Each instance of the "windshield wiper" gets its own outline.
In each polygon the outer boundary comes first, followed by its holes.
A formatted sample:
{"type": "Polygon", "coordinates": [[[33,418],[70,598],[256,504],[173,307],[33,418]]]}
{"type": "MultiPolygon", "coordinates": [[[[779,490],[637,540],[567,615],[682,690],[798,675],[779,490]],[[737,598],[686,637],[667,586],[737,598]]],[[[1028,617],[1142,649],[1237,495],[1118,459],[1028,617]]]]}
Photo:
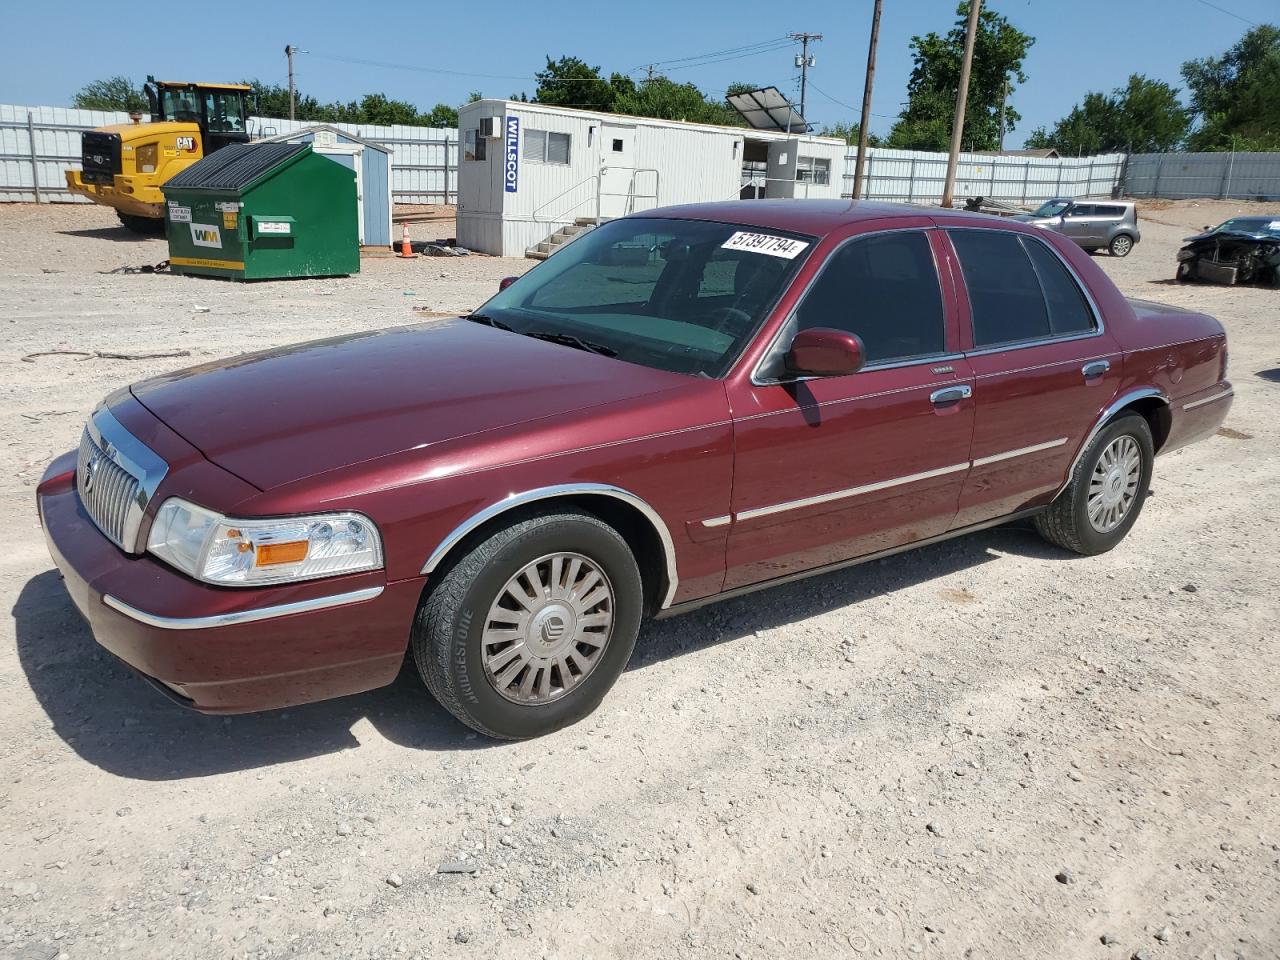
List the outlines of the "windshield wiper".
{"type": "Polygon", "coordinates": [[[513,328],[509,325],[501,321],[495,319],[487,315],[473,313],[466,316],[466,320],[493,327],[501,330],[513,332],[513,328]]]}
{"type": "Polygon", "coordinates": [[[591,352],[608,357],[617,357],[617,351],[609,346],[586,340],[570,334],[550,331],[526,331],[525,335],[538,339],[571,347],[591,352]]]}

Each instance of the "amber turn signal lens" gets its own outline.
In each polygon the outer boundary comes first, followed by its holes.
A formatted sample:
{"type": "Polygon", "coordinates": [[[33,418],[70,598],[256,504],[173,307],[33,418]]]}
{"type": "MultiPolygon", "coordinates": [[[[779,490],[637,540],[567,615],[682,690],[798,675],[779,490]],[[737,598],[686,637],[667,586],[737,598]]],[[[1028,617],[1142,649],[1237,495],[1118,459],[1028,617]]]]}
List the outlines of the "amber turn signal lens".
{"type": "Polygon", "coordinates": [[[260,567],[299,562],[306,558],[309,546],[308,541],[293,541],[291,542],[258,544],[256,549],[255,566],[260,567]]]}

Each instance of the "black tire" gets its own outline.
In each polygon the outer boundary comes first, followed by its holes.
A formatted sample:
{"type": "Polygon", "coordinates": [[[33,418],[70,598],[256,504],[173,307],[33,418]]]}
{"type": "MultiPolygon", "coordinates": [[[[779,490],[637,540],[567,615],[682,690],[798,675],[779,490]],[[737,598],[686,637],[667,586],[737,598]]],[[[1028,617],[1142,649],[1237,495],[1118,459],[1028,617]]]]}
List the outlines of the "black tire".
{"type": "Polygon", "coordinates": [[[1154,448],[1151,430],[1145,418],[1135,411],[1120,415],[1100,431],[1081,457],[1066,487],[1048,509],[1035,517],[1035,525],[1040,535],[1053,544],[1082,555],[1096,555],[1111,550],[1125,537],[1139,516],[1150,486],[1154,457],[1154,448]],[[1125,435],[1132,437],[1137,442],[1141,463],[1136,497],[1118,526],[1106,532],[1101,532],[1091,523],[1088,512],[1088,498],[1090,482],[1103,451],[1118,438],[1125,435]]]}
{"type": "Polygon", "coordinates": [[[132,232],[142,235],[153,236],[164,234],[164,220],[160,218],[151,218],[117,212],[118,217],[122,225],[132,232]]]}
{"type": "Polygon", "coordinates": [[[1108,243],[1108,250],[1110,255],[1123,258],[1131,252],[1135,244],[1133,237],[1127,234],[1118,234],[1108,243]]]}
{"type": "Polygon", "coordinates": [[[1192,275],[1193,269],[1189,262],[1182,262],[1178,264],[1175,273],[1175,281],[1180,282],[1189,282],[1193,279],[1192,275]]]}
{"type": "Polygon", "coordinates": [[[640,572],[631,550],[618,532],[593,515],[572,510],[548,509],[524,517],[475,544],[446,569],[421,602],[412,630],[411,647],[420,675],[437,701],[467,726],[492,738],[514,740],[540,736],[573,724],[594,711],[630,659],[644,610],[644,592],[640,572]],[[491,606],[514,574],[535,560],[557,552],[570,552],[587,558],[604,572],[612,589],[612,631],[593,668],[572,689],[548,703],[515,703],[499,694],[485,670],[481,640],[491,606]]]}

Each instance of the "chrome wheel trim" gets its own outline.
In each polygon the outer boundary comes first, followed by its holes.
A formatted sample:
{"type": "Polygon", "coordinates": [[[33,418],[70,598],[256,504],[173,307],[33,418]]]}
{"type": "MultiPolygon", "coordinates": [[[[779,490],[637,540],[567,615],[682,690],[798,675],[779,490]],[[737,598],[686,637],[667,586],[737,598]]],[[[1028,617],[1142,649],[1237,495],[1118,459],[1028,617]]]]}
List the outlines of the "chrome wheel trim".
{"type": "Polygon", "coordinates": [[[600,564],[578,553],[553,553],[530,562],[508,580],[490,606],[482,631],[481,652],[486,678],[498,695],[520,705],[538,705],[555,701],[578,687],[599,663],[611,637],[614,623],[614,595],[611,583],[600,564]]]}
{"type": "Polygon", "coordinates": [[[1115,438],[1101,452],[1090,477],[1087,500],[1087,511],[1090,524],[1097,533],[1108,533],[1117,528],[1126,518],[1138,496],[1143,467],[1140,447],[1132,436],[1126,434],[1115,438]]]}
{"type": "Polygon", "coordinates": [[[1133,243],[1132,239],[1126,236],[1119,236],[1112,241],[1112,251],[1115,255],[1123,257],[1132,251],[1133,243]]]}

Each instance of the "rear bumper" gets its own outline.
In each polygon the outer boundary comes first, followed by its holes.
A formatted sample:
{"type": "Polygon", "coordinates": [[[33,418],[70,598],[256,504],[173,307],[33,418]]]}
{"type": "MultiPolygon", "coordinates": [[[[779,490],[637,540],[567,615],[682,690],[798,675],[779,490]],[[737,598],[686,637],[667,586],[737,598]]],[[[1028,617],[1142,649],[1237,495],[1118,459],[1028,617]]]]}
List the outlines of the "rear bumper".
{"type": "Polygon", "coordinates": [[[116,175],[112,184],[85,183],[79,170],[70,170],[64,173],[68,189],[71,193],[85,197],[97,203],[110,206],[126,214],[157,219],[163,218],[163,206],[159,199],[159,191],[152,188],[146,188],[144,194],[132,195],[133,188],[123,176],[116,175]],[[148,196],[153,193],[158,196],[148,196]]]}
{"type": "Polygon", "coordinates": [[[198,583],[147,555],[130,555],[113,546],[85,514],[74,491],[74,455],[69,454],[52,463],[38,489],[37,500],[48,547],[71,598],[101,646],[193,708],[208,713],[241,713],[283,707],[366,691],[392,682],[400,669],[423,584],[422,578],[387,584],[379,572],[263,589],[228,589],[198,583]]]}

